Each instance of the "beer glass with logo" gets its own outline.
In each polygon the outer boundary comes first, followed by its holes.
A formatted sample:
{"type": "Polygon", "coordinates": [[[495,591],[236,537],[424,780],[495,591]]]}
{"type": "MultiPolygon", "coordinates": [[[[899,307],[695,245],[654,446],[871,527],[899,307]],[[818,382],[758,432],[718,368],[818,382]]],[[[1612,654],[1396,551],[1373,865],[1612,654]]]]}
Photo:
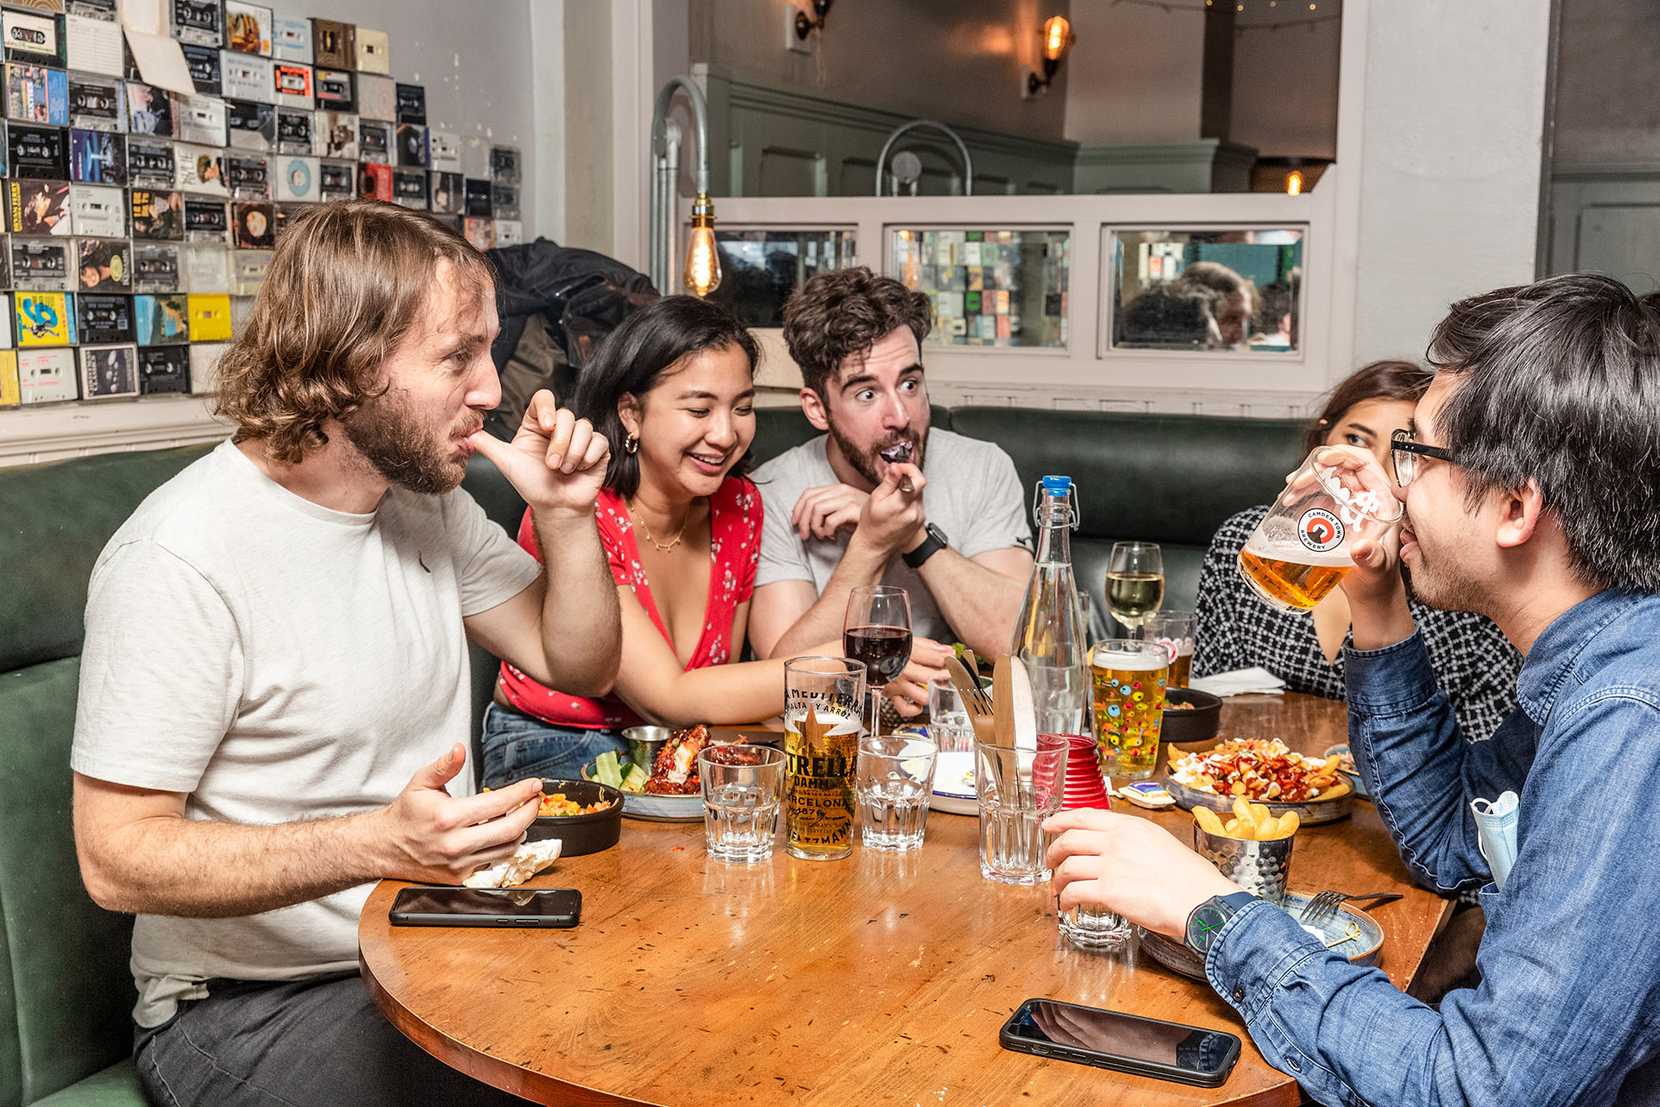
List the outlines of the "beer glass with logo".
{"type": "Polygon", "coordinates": [[[807,861],[845,859],[852,851],[855,805],[854,787],[866,677],[865,665],[849,658],[811,656],[792,659],[786,663],[785,748],[785,786],[786,852],[807,861]]]}
{"type": "Polygon", "coordinates": [[[1383,469],[1371,458],[1333,447],[1320,447],[1313,450],[1241,550],[1239,562],[1242,575],[1264,601],[1284,611],[1308,612],[1323,600],[1354,565],[1350,551],[1355,540],[1378,540],[1401,521],[1404,509],[1383,469]]]}
{"type": "Polygon", "coordinates": [[[1092,646],[1090,655],[1095,729],[1103,773],[1113,779],[1139,780],[1152,776],[1157,764],[1165,696],[1172,659],[1163,643],[1141,639],[1109,639],[1092,646]]]}
{"type": "Polygon", "coordinates": [[[1192,660],[1195,647],[1195,632],[1196,616],[1191,613],[1160,613],[1149,618],[1141,629],[1144,637],[1163,644],[1172,657],[1168,688],[1187,688],[1190,682],[1192,660]]]}

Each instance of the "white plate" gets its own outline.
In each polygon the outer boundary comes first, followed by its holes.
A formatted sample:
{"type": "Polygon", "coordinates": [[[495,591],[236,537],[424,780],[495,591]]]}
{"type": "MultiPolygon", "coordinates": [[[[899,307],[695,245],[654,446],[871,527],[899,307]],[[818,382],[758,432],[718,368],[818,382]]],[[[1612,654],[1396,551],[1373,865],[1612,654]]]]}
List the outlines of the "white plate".
{"type": "Polygon", "coordinates": [[[934,787],[929,806],[931,810],[963,815],[978,816],[978,802],[975,775],[975,756],[973,751],[942,751],[937,756],[934,787]]]}
{"type": "Polygon", "coordinates": [[[649,820],[683,822],[699,822],[703,820],[703,800],[701,794],[673,795],[634,793],[624,793],[624,816],[649,820]]]}

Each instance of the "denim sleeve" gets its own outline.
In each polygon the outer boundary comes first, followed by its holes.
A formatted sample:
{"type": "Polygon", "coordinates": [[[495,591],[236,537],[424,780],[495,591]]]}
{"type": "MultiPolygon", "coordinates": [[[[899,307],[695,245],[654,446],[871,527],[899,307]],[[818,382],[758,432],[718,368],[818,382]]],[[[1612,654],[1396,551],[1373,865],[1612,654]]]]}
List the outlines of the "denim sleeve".
{"type": "MultiPolygon", "coordinates": [[[[1348,650],[1345,659],[1351,749],[1359,771],[1406,864],[1420,880],[1444,892],[1479,886],[1491,877],[1478,848],[1475,823],[1468,801],[1479,796],[1494,800],[1507,789],[1520,791],[1526,771],[1507,744],[1506,727],[1489,742],[1471,743],[1463,741],[1451,702],[1438,683],[1421,635],[1417,633],[1399,643],[1374,651],[1348,650]]],[[[1531,727],[1524,716],[1517,716],[1517,727],[1531,727]]]]}
{"type": "Polygon", "coordinates": [[[1647,783],[1660,774],[1660,711],[1647,692],[1613,689],[1569,709],[1535,762],[1521,806],[1529,826],[1510,880],[1502,894],[1489,885],[1481,894],[1489,925],[1478,956],[1482,985],[1448,994],[1437,1011],[1397,991],[1380,970],[1356,967],[1320,947],[1289,916],[1266,903],[1251,904],[1228,921],[1207,956],[1207,976],[1214,989],[1241,1014],[1261,1054],[1320,1103],[1373,1105],[1527,1104],[1531,1107],[1614,1102],[1626,1074],[1652,1054],[1659,1034],[1660,944],[1646,939],[1660,904],[1660,884],[1646,877],[1654,803],[1647,783]]]}

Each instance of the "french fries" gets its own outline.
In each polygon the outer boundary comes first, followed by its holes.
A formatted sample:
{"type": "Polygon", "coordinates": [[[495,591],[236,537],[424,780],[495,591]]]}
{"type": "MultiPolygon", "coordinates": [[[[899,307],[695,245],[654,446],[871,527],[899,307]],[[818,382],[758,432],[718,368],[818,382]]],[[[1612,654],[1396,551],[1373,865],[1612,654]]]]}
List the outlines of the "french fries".
{"type": "Polygon", "coordinates": [[[1299,829],[1300,819],[1296,811],[1288,811],[1279,816],[1272,815],[1266,806],[1252,803],[1242,797],[1235,797],[1232,807],[1233,816],[1224,823],[1217,812],[1206,807],[1195,807],[1193,813],[1198,826],[1208,834],[1239,840],[1267,841],[1288,838],[1299,829]]]}

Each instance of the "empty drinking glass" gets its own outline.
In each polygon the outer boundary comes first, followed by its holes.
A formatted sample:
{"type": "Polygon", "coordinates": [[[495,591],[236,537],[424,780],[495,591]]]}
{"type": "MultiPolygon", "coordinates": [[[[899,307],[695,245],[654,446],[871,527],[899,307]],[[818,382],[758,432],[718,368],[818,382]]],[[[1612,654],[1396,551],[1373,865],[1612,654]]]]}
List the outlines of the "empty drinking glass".
{"type": "Polygon", "coordinates": [[[972,750],[974,742],[974,732],[967,708],[958,692],[948,678],[931,682],[929,689],[929,715],[928,732],[940,752],[972,750]]]}
{"type": "Polygon", "coordinates": [[[1040,734],[1033,748],[977,742],[976,756],[980,841],[980,866],[983,877],[1000,883],[1030,885],[1046,882],[1051,875],[1045,861],[1045,838],[1040,825],[1060,808],[1064,793],[1064,767],[1068,749],[1067,739],[1058,735],[1040,734]]]}
{"type": "Polygon", "coordinates": [[[931,739],[915,735],[896,735],[884,737],[867,736],[860,741],[856,782],[862,845],[866,848],[898,852],[913,850],[922,846],[936,763],[937,746],[931,739]]]}
{"type": "Polygon", "coordinates": [[[774,747],[746,744],[708,746],[697,755],[705,808],[706,843],[709,855],[721,861],[747,863],[769,860],[774,849],[774,833],[783,788],[784,754],[774,747]]]}

